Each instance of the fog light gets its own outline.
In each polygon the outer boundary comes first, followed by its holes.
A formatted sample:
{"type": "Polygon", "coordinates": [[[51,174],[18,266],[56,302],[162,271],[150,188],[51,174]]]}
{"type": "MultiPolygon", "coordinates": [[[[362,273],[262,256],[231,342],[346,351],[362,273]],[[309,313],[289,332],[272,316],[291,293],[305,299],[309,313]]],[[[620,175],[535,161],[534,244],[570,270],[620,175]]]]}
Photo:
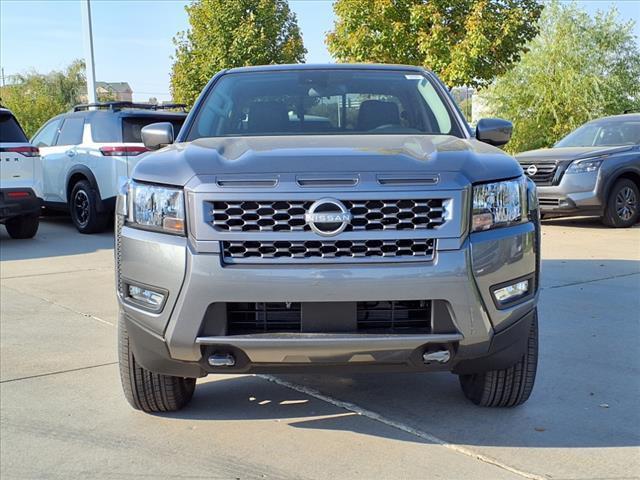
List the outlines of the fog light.
{"type": "Polygon", "coordinates": [[[527,295],[529,291],[529,280],[524,280],[508,286],[498,289],[494,291],[494,295],[496,299],[499,303],[506,303],[514,300],[520,297],[527,295]]]}
{"type": "Polygon", "coordinates": [[[128,285],[128,299],[134,303],[136,303],[148,309],[155,311],[159,311],[163,306],[165,295],[161,293],[138,286],[134,285],[128,285]]]}

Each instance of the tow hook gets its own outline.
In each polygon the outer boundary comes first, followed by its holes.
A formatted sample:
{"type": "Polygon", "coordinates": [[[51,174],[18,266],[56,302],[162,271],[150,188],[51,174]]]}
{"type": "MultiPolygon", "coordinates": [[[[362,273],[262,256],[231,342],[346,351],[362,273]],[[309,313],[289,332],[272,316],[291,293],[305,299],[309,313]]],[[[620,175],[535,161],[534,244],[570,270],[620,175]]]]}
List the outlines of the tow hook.
{"type": "Polygon", "coordinates": [[[214,354],[208,357],[208,362],[210,366],[217,367],[221,367],[226,366],[231,367],[235,365],[235,359],[233,355],[229,354],[214,354]]]}
{"type": "Polygon", "coordinates": [[[425,364],[437,363],[442,364],[446,363],[450,360],[451,356],[449,349],[443,349],[445,350],[428,351],[423,354],[423,360],[425,364]]]}

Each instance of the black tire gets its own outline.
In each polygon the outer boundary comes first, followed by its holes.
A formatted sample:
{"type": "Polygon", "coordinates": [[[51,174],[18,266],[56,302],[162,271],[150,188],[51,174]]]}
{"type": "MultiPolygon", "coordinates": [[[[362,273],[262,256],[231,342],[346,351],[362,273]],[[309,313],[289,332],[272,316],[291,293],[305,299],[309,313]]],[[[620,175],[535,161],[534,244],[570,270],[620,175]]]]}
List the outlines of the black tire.
{"type": "Polygon", "coordinates": [[[69,200],[69,210],[73,222],[79,232],[85,234],[98,233],[104,231],[108,224],[109,218],[109,214],[104,212],[100,213],[97,210],[99,195],[87,180],[80,180],[73,186],[69,200]]]}
{"type": "Polygon", "coordinates": [[[32,238],[36,235],[39,225],[39,216],[37,215],[31,215],[16,217],[6,221],[5,225],[7,232],[11,238],[18,239],[25,239],[32,238]]]}
{"type": "Polygon", "coordinates": [[[640,192],[637,185],[631,180],[622,178],[616,181],[608,197],[604,215],[602,220],[605,225],[616,228],[627,228],[632,226],[637,222],[640,215],[640,192]]]}
{"type": "Polygon", "coordinates": [[[129,337],[122,318],[118,326],[118,345],[119,365],[121,381],[126,399],[133,408],[151,413],[176,411],[181,409],[189,403],[194,393],[196,382],[196,378],[184,378],[154,373],[147,370],[137,363],[130,347],[129,337]]]}
{"type": "Polygon", "coordinates": [[[538,359],[538,333],[537,312],[534,312],[534,318],[529,332],[527,350],[521,359],[509,368],[470,375],[460,375],[459,379],[464,395],[476,405],[488,407],[512,407],[523,404],[529,397],[533,388],[536,375],[538,359]]]}

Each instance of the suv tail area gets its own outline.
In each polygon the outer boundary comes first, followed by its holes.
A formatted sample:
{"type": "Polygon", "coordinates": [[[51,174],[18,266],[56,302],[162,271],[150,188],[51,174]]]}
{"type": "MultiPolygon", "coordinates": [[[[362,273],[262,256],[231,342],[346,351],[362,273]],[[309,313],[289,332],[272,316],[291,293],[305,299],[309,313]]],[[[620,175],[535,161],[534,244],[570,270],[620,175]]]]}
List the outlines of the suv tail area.
{"type": "Polygon", "coordinates": [[[95,233],[104,230],[112,217],[117,193],[129,177],[135,165],[146,151],[141,139],[141,130],[144,126],[158,122],[170,122],[177,134],[186,116],[184,112],[158,110],[157,106],[124,102],[111,102],[102,104],[78,105],[73,111],[53,118],[38,131],[31,141],[41,150],[44,179],[44,203],[47,208],[68,210],[77,229],[82,233],[95,233]]]}
{"type": "Polygon", "coordinates": [[[13,238],[32,238],[37,232],[42,199],[42,172],[38,148],[31,145],[15,117],[8,109],[0,108],[0,222],[4,224],[9,235],[13,238]]]}

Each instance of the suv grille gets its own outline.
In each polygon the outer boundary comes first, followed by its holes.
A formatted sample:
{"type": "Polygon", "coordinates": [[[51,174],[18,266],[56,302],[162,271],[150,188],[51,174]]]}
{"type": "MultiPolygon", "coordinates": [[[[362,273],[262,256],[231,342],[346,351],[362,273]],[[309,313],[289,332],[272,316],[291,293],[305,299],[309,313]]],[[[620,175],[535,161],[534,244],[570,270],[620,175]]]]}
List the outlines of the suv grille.
{"type": "MultiPolygon", "coordinates": [[[[241,232],[277,232],[310,231],[310,227],[305,223],[305,214],[314,202],[302,201],[218,201],[208,202],[211,218],[210,222],[218,231],[241,232]]],[[[402,199],[398,200],[341,200],[351,214],[353,219],[344,231],[375,230],[407,230],[432,229],[445,223],[444,199],[402,199]]]]}
{"type": "Polygon", "coordinates": [[[558,165],[557,161],[552,161],[550,162],[522,162],[521,165],[526,175],[534,181],[538,185],[552,185],[558,165]],[[527,170],[531,165],[535,165],[537,172],[533,175],[528,175],[527,170]]]}
{"type": "Polygon", "coordinates": [[[422,260],[431,260],[434,255],[435,239],[401,239],[399,240],[335,240],[283,241],[223,241],[223,247],[224,257],[231,260],[236,259],[258,258],[267,259],[290,258],[298,259],[331,258],[412,257],[416,257],[422,260]]]}
{"type": "MultiPolygon", "coordinates": [[[[427,300],[413,300],[409,301],[380,301],[356,302],[356,317],[354,327],[358,333],[369,334],[423,334],[431,332],[431,302],[427,300]]],[[[266,333],[298,333],[303,332],[302,323],[302,314],[303,304],[299,302],[288,303],[282,302],[243,302],[239,303],[227,303],[227,335],[244,335],[266,333]]],[[[322,333],[336,333],[329,331],[322,333]]]]}

